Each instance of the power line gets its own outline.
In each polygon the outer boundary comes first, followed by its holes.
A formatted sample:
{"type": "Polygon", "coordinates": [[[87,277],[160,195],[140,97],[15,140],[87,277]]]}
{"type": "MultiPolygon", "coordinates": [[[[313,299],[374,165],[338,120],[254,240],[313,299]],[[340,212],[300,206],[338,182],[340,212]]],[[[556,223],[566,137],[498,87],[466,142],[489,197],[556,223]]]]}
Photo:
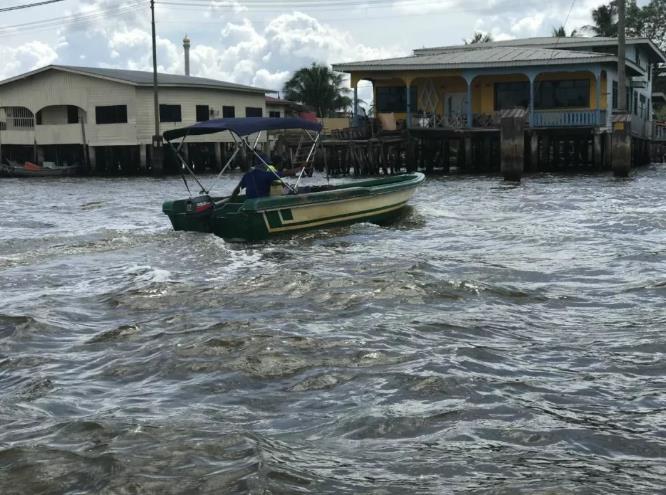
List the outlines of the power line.
{"type": "Polygon", "coordinates": [[[43,1],[29,4],[25,4],[8,7],[0,8],[0,12],[4,12],[24,9],[61,2],[65,0],[47,0],[43,1]]]}
{"type": "MultiPolygon", "coordinates": [[[[277,0],[273,1],[263,0],[258,0],[250,1],[246,0],[237,5],[247,10],[252,10],[275,11],[287,9],[295,9],[302,8],[310,10],[314,9],[319,10],[333,10],[347,8],[354,8],[365,9],[368,7],[377,7],[394,5],[394,0],[366,0],[361,3],[356,0],[329,0],[325,2],[318,0],[303,0],[299,1],[291,0],[277,0]]],[[[196,1],[160,0],[155,3],[162,5],[196,8],[215,9],[215,3],[196,1]]],[[[419,7],[438,6],[440,2],[433,0],[405,0],[400,3],[400,7],[419,7]]]]}
{"type": "Polygon", "coordinates": [[[16,30],[30,28],[30,34],[35,32],[64,26],[85,23],[101,18],[125,15],[147,9],[148,5],[142,0],[135,0],[135,1],[120,7],[79,14],[58,17],[56,18],[46,19],[13,25],[0,28],[0,37],[12,35],[16,35],[16,30]]]}

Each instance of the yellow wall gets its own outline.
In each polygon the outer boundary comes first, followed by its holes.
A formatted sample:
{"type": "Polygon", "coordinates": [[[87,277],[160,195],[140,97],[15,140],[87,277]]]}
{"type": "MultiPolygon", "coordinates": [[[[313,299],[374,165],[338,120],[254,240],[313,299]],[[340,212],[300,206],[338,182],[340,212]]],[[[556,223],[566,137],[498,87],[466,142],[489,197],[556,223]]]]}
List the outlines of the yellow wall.
{"type": "MultiPolygon", "coordinates": [[[[425,71],[419,72],[407,71],[403,73],[352,73],[352,85],[361,80],[371,80],[373,84],[373,96],[376,102],[376,91],[377,87],[398,86],[404,86],[408,82],[417,87],[418,102],[413,102],[413,109],[414,113],[424,108],[421,106],[423,90],[428,81],[433,81],[440,100],[438,111],[444,116],[444,104],[442,97],[444,93],[466,93],[467,87],[464,78],[456,71],[425,71]]],[[[472,83],[472,109],[474,113],[494,113],[494,84],[500,82],[528,81],[527,76],[522,74],[507,74],[503,75],[477,76],[472,83]]],[[[589,109],[596,109],[596,80],[591,72],[579,71],[581,72],[562,72],[544,73],[537,76],[537,81],[576,79],[585,79],[590,81],[590,102],[589,109]]],[[[606,75],[604,71],[601,80],[601,109],[606,109],[608,102],[606,75]]],[[[406,113],[400,113],[395,115],[397,119],[406,119],[406,113]]]]}

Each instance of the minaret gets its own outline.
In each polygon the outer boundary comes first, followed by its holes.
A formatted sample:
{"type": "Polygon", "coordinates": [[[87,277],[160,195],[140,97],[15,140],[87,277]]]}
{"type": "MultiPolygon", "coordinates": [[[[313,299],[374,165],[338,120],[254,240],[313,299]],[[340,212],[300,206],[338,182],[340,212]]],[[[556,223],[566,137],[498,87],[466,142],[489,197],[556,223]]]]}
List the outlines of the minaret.
{"type": "Polygon", "coordinates": [[[188,36],[186,35],[183,40],[183,44],[185,61],[185,75],[188,76],[190,75],[190,57],[189,53],[190,49],[190,40],[188,36]]]}

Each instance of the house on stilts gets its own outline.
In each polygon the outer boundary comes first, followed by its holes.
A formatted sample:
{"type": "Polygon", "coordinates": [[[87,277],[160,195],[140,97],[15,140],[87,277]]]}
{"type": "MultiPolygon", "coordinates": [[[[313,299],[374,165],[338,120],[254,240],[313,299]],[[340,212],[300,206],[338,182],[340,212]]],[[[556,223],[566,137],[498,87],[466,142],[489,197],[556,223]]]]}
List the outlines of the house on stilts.
{"type": "Polygon", "coordinates": [[[505,176],[518,176],[527,171],[554,170],[587,166],[597,169],[612,169],[613,151],[623,142],[630,143],[631,166],[662,159],[666,150],[666,123],[655,121],[653,107],[664,98],[662,94],[653,95],[652,86],[660,65],[666,63],[666,55],[649,39],[627,38],[626,45],[627,114],[618,114],[618,42],[616,38],[596,37],[540,37],[463,45],[417,49],[408,57],[335,64],[333,69],[350,74],[355,96],[360,81],[370,81],[373,87],[375,111],[378,115],[392,113],[403,125],[409,137],[407,166],[447,170],[453,165],[464,171],[502,171],[505,176]]]}

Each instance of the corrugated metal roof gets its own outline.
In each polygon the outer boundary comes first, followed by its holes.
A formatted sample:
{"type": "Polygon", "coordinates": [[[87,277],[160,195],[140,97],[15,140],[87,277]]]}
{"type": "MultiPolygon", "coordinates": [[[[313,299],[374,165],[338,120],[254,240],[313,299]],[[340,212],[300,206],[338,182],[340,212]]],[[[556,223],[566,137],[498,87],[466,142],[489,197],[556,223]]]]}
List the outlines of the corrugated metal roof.
{"type": "MultiPolygon", "coordinates": [[[[414,55],[426,55],[450,51],[468,51],[499,47],[525,47],[529,46],[539,48],[549,48],[556,49],[559,47],[567,49],[577,49],[618,45],[617,37],[538,37],[526,38],[462,45],[455,45],[417,49],[413,51],[414,55]]],[[[650,40],[646,38],[627,38],[625,42],[629,45],[636,44],[644,44],[650,46],[656,58],[662,62],[666,62],[666,55],[650,40]]]]}
{"type": "Polygon", "coordinates": [[[571,47],[571,45],[578,46],[590,44],[603,44],[609,42],[617,42],[616,38],[606,37],[534,37],[530,38],[525,38],[458,45],[453,45],[427,48],[415,49],[413,54],[417,55],[428,54],[432,52],[485,49],[483,48],[506,47],[529,46],[546,48],[556,46],[564,46],[571,47]]]}
{"type": "MultiPolygon", "coordinates": [[[[211,87],[223,89],[259,92],[266,93],[265,89],[212,79],[173,74],[158,73],[158,85],[163,86],[202,87],[211,87]]],[[[140,86],[152,86],[153,82],[153,73],[149,71],[143,71],[107,68],[96,68],[72,66],[54,65],[53,67],[85,73],[90,75],[116,79],[124,81],[140,86]]]]}
{"type": "MultiPolygon", "coordinates": [[[[0,85],[8,83],[52,69],[76,73],[89,76],[113,80],[137,86],[153,86],[153,73],[149,71],[144,71],[104,68],[58,65],[50,65],[3,81],[0,85]]],[[[158,86],[198,88],[221,89],[233,91],[240,91],[258,93],[264,93],[270,90],[212,79],[173,74],[158,73],[158,86]]]]}
{"type": "Polygon", "coordinates": [[[380,60],[335,64],[334,69],[339,71],[360,70],[393,70],[416,69],[448,69],[481,68],[553,64],[580,64],[590,62],[616,61],[616,57],[607,54],[591,52],[560,50],[530,47],[496,47],[466,51],[452,51],[426,55],[412,56],[380,60]]]}

